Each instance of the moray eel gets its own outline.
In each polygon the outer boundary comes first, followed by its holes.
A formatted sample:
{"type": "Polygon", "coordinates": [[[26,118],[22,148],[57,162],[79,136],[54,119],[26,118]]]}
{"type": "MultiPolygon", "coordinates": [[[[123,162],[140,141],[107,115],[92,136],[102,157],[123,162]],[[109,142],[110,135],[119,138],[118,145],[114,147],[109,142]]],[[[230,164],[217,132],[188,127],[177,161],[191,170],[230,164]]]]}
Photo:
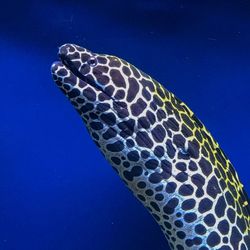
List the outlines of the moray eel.
{"type": "Polygon", "coordinates": [[[52,76],[57,85],[69,99],[82,118],[90,135],[105,157],[129,188],[150,212],[160,226],[166,238],[171,249],[180,250],[184,249],[201,250],[213,249],[228,250],[245,250],[250,249],[250,208],[247,195],[232,165],[218,144],[201,122],[185,104],[155,80],[126,61],[115,56],[94,53],[82,47],[72,44],[65,44],[59,48],[59,61],[52,64],[52,76]]]}

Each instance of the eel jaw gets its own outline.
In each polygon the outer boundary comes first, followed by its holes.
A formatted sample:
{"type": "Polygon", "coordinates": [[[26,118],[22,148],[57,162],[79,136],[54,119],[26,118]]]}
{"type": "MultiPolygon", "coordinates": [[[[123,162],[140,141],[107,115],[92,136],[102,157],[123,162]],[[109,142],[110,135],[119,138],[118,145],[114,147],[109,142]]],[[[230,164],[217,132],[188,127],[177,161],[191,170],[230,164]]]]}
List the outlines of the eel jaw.
{"type": "Polygon", "coordinates": [[[101,85],[96,83],[96,82],[86,76],[80,72],[80,70],[75,66],[74,62],[71,61],[65,54],[61,54],[59,49],[59,51],[58,55],[63,65],[74,75],[82,81],[87,84],[92,86],[94,88],[102,92],[104,92],[103,86],[102,88],[101,85]]]}

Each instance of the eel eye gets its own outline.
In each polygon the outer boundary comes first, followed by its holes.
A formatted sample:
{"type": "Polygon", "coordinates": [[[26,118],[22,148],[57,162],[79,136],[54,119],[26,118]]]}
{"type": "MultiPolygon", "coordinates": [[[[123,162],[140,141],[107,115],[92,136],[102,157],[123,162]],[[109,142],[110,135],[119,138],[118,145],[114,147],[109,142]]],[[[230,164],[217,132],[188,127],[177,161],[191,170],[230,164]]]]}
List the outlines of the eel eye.
{"type": "Polygon", "coordinates": [[[87,62],[89,66],[93,67],[97,65],[97,59],[94,57],[90,57],[87,62]]]}

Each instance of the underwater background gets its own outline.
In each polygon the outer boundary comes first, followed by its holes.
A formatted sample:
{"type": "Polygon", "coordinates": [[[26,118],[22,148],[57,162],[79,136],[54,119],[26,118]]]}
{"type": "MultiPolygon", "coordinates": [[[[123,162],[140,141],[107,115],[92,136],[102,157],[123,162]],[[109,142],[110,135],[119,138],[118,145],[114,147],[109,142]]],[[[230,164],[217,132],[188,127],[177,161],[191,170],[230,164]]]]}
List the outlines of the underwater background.
{"type": "Polygon", "coordinates": [[[57,58],[58,47],[65,43],[75,43],[99,53],[114,54],[132,63],[159,81],[169,90],[173,92],[191,108],[211,132],[234,165],[246,190],[250,195],[250,2],[245,0],[210,1],[184,0],[95,1],[91,0],[75,1],[7,1],[1,3],[0,30],[0,70],[1,74],[0,123],[0,250],[146,250],[168,250],[167,245],[161,230],[143,206],[135,199],[103,157],[89,136],[79,116],[51,79],[50,66],[57,58]]]}

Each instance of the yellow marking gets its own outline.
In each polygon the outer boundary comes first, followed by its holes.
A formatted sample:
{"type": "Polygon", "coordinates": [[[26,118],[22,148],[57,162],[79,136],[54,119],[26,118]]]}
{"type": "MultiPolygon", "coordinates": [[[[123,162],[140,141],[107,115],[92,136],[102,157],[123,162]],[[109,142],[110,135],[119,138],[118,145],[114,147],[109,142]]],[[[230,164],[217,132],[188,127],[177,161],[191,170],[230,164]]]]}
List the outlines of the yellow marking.
{"type": "Polygon", "coordinates": [[[243,203],[243,207],[249,206],[248,205],[248,201],[246,201],[243,203]]]}
{"type": "MultiPolygon", "coordinates": [[[[222,151],[221,154],[225,161],[225,165],[216,157],[217,149],[220,148],[218,143],[212,136],[204,126],[200,128],[201,127],[196,127],[192,129],[186,124],[193,132],[193,135],[186,139],[189,141],[195,139],[195,134],[196,128],[199,132],[203,131],[206,135],[205,138],[202,133],[201,133],[202,139],[202,143],[199,142],[200,146],[205,148],[208,154],[206,158],[211,163],[214,168],[218,168],[220,175],[223,176],[221,173],[223,171],[226,176],[225,182],[226,184],[230,183],[235,189],[237,194],[236,195],[227,187],[224,191],[228,190],[234,199],[235,203],[237,202],[241,208],[248,206],[248,202],[244,201],[243,205],[239,203],[239,200],[242,195],[240,191],[242,191],[243,187],[241,183],[237,174],[233,175],[230,170],[232,166],[230,162],[222,151]],[[213,165],[211,159],[211,153],[215,161],[213,165]],[[231,180],[229,179],[228,175],[232,175],[231,180]],[[206,148],[209,147],[209,149],[206,148]]],[[[165,103],[168,102],[172,103],[175,112],[182,114],[186,114],[193,123],[195,121],[192,119],[193,113],[187,105],[181,101],[179,102],[176,98],[174,94],[166,91],[162,85],[154,81],[154,86],[155,88],[152,94],[157,96],[161,99],[163,103],[163,107],[161,107],[167,114],[168,112],[165,106],[165,103]],[[162,90],[164,94],[164,98],[161,97],[158,92],[158,88],[162,90]],[[179,110],[176,104],[180,105],[184,109],[179,110]]],[[[241,218],[243,217],[247,223],[247,227],[244,233],[245,234],[250,231],[250,216],[243,213],[242,208],[237,216],[241,218]]],[[[183,119],[180,123],[184,123],[183,119]]],[[[180,116],[182,120],[181,114],[180,116]]]]}

